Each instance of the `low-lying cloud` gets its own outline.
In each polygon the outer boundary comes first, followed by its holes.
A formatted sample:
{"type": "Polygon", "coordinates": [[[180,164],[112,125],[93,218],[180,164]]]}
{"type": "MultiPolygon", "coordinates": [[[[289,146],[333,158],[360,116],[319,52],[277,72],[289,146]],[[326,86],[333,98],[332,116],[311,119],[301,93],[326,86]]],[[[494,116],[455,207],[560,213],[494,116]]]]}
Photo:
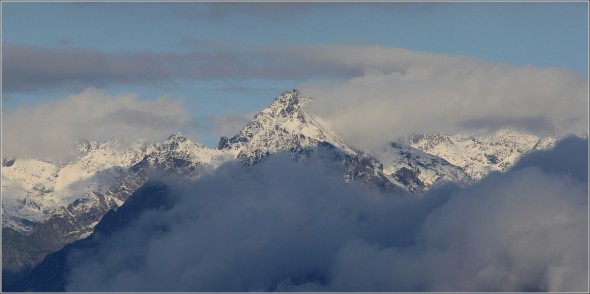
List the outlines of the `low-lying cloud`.
{"type": "Polygon", "coordinates": [[[101,90],[90,88],[79,93],[60,99],[43,102],[31,106],[25,105],[12,109],[3,109],[3,137],[2,144],[4,157],[25,157],[49,160],[60,160],[65,159],[75,154],[73,148],[76,142],[81,139],[96,140],[100,141],[115,138],[132,142],[136,139],[159,140],[170,134],[189,122],[190,116],[180,101],[164,97],[151,100],[139,100],[136,94],[124,94],[111,96],[101,90]]]}
{"type": "Polygon", "coordinates": [[[586,291],[588,281],[588,226],[587,169],[559,163],[575,160],[587,162],[588,140],[570,138],[558,144],[554,150],[539,152],[527,157],[505,174],[496,173],[467,188],[450,185],[435,188],[422,197],[387,195],[367,187],[342,183],[330,168],[315,161],[296,163],[284,158],[272,156],[256,166],[246,167],[230,163],[193,183],[171,184],[176,203],[170,210],[146,212],[129,227],[102,240],[100,247],[91,253],[83,251],[70,260],[71,273],[67,278],[67,290],[80,291],[443,291],[586,291]]]}

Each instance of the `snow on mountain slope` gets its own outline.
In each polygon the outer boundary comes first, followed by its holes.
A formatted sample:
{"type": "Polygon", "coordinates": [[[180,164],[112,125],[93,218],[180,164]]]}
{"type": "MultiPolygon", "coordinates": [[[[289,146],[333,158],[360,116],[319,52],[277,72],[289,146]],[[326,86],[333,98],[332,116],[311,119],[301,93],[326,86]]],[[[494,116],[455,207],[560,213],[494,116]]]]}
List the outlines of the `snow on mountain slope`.
{"type": "Polygon", "coordinates": [[[234,153],[245,162],[252,163],[260,159],[266,154],[289,151],[295,146],[302,149],[315,146],[320,142],[326,142],[349,154],[355,153],[336,135],[331,131],[323,127],[302,109],[304,105],[314,100],[314,98],[301,96],[297,90],[285,92],[273,101],[270,106],[257,114],[251,122],[232,138],[222,137],[217,149],[228,150],[234,153]]]}
{"type": "Polygon", "coordinates": [[[119,208],[126,198],[147,181],[151,170],[160,170],[162,176],[179,174],[186,177],[197,177],[233,157],[227,152],[207,148],[184,137],[179,133],[171,136],[164,142],[150,145],[140,142],[127,149],[118,148],[122,145],[114,140],[99,144],[94,142],[80,142],[78,159],[65,163],[49,163],[36,160],[3,160],[2,177],[2,195],[10,195],[2,204],[3,231],[14,238],[2,248],[4,254],[3,265],[5,269],[17,273],[41,261],[45,254],[56,251],[64,245],[87,236],[93,231],[94,227],[109,210],[119,208]]]}
{"type": "Polygon", "coordinates": [[[12,226],[25,231],[27,228],[26,224],[19,224],[18,219],[8,218],[6,216],[18,216],[19,219],[26,219],[32,221],[40,221],[44,215],[43,209],[46,207],[57,207],[61,201],[53,197],[53,188],[55,180],[55,175],[58,174],[59,168],[53,164],[33,159],[25,159],[23,160],[15,160],[11,166],[2,168],[2,207],[4,219],[3,226],[12,226]]]}
{"type": "Polygon", "coordinates": [[[2,167],[2,186],[3,200],[2,204],[4,225],[25,231],[30,229],[30,222],[39,222],[51,211],[59,207],[66,206],[88,193],[97,192],[104,192],[114,183],[114,179],[123,174],[128,167],[141,159],[141,154],[145,149],[145,144],[139,142],[128,148],[118,141],[114,140],[102,143],[83,141],[78,144],[78,159],[63,163],[54,163],[33,159],[15,159],[2,167]]]}
{"type": "Polygon", "coordinates": [[[224,162],[236,158],[227,152],[220,150],[208,148],[198,143],[191,141],[185,137],[179,132],[171,136],[161,144],[157,144],[150,147],[147,151],[144,159],[149,166],[167,169],[172,169],[176,167],[171,159],[186,161],[191,167],[195,168],[199,166],[217,167],[224,162]]]}
{"type": "Polygon", "coordinates": [[[131,194],[148,180],[149,172],[157,170],[162,172],[161,176],[172,175],[179,175],[189,178],[197,178],[217,167],[221,164],[236,157],[229,153],[221,150],[208,148],[198,143],[192,141],[188,139],[181,134],[178,133],[171,136],[162,143],[158,143],[147,148],[145,154],[141,160],[130,167],[126,173],[122,176],[117,178],[115,183],[106,191],[105,196],[110,197],[116,200],[118,205],[121,205],[126,199],[131,194]]]}
{"type": "Polygon", "coordinates": [[[368,155],[350,148],[333,132],[313,118],[302,109],[304,105],[314,100],[313,98],[301,96],[299,91],[293,90],[284,92],[272,102],[270,106],[256,115],[252,121],[232,138],[222,137],[218,146],[218,150],[225,150],[233,154],[241,161],[246,164],[254,164],[264,157],[274,153],[283,152],[289,154],[296,160],[305,160],[311,157],[330,163],[336,164],[335,168],[343,168],[343,177],[346,182],[355,181],[366,183],[370,182],[383,189],[403,190],[403,185],[394,179],[390,179],[383,173],[381,164],[368,155]]]}
{"type": "MultiPolygon", "coordinates": [[[[175,134],[160,144],[150,144],[140,141],[128,146],[117,140],[111,140],[104,143],[81,141],[78,145],[78,159],[63,163],[54,163],[31,159],[16,159],[2,167],[2,190],[4,198],[2,203],[4,226],[9,226],[21,231],[27,231],[30,227],[31,222],[38,222],[52,214],[63,214],[65,210],[59,210],[60,207],[64,208],[78,200],[88,203],[95,193],[108,196],[119,179],[128,172],[131,167],[145,160],[145,166],[167,168],[173,168],[172,160],[184,160],[193,165],[188,168],[195,168],[200,165],[205,166],[217,166],[226,160],[230,156],[221,151],[204,147],[185,138],[180,134],[175,134]]],[[[116,204],[120,205],[124,199],[117,195],[110,193],[116,204]]]]}
{"type": "Polygon", "coordinates": [[[475,180],[479,180],[492,171],[506,171],[523,154],[532,150],[550,148],[557,139],[551,137],[541,138],[537,136],[510,130],[500,130],[495,133],[483,136],[468,134],[458,134],[450,136],[441,134],[416,136],[410,140],[410,145],[415,148],[447,160],[448,162],[461,168],[475,180]]]}
{"type": "Polygon", "coordinates": [[[461,168],[450,163],[444,159],[424,152],[411,146],[404,140],[398,140],[387,145],[378,157],[384,166],[383,170],[388,177],[395,179],[403,184],[409,190],[415,192],[423,192],[439,181],[448,181],[466,184],[472,181],[472,178],[461,168]]]}

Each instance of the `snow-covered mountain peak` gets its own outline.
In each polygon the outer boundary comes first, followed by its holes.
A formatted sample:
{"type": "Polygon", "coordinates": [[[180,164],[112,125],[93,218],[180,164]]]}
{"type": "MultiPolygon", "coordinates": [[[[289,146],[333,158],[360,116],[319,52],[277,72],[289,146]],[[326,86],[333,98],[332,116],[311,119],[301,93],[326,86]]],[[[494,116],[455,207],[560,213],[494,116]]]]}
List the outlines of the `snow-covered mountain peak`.
{"type": "Polygon", "coordinates": [[[179,131],[174,134],[170,136],[166,139],[165,143],[181,142],[186,142],[188,139],[179,131]]]}
{"type": "Polygon", "coordinates": [[[176,132],[176,133],[170,136],[160,145],[160,149],[175,150],[183,150],[198,149],[202,149],[206,147],[199,143],[193,141],[187,138],[180,132],[176,132]]]}
{"type": "Polygon", "coordinates": [[[76,150],[78,157],[82,157],[89,153],[89,152],[98,148],[99,144],[99,142],[86,140],[85,139],[83,140],[79,140],[76,145],[76,150]]]}
{"type": "Polygon", "coordinates": [[[272,102],[270,106],[255,115],[253,120],[232,138],[222,137],[218,146],[219,150],[228,150],[238,155],[238,158],[251,163],[256,161],[267,154],[311,148],[322,142],[331,144],[347,153],[354,153],[335,133],[316,121],[304,111],[303,106],[315,99],[313,98],[301,96],[299,91],[293,90],[284,92],[272,102]]]}
{"type": "Polygon", "coordinates": [[[321,123],[304,111],[303,106],[315,98],[303,97],[297,90],[284,92],[272,102],[270,106],[257,114],[251,122],[232,138],[222,137],[218,146],[219,150],[233,155],[244,164],[254,164],[270,154],[279,153],[286,153],[296,160],[319,159],[329,164],[336,164],[335,168],[341,168],[345,182],[356,181],[366,183],[370,182],[382,189],[388,189],[401,190],[399,183],[389,181],[382,171],[382,165],[368,155],[351,149],[325,124],[321,123]]]}
{"type": "Polygon", "coordinates": [[[303,106],[316,98],[301,96],[300,92],[296,89],[292,89],[294,90],[284,92],[278,97],[273,101],[269,107],[265,109],[255,116],[255,120],[260,116],[284,117],[282,118],[290,117],[297,114],[301,112],[303,106]]]}

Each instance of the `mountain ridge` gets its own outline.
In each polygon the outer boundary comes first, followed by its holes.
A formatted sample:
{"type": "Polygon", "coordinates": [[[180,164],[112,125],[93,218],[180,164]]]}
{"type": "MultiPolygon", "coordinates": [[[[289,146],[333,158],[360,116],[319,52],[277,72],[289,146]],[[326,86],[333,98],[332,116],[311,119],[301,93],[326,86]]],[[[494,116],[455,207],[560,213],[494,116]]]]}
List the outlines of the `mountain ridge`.
{"type": "MultiPolygon", "coordinates": [[[[47,251],[55,250],[68,243],[88,236],[107,211],[120,207],[128,197],[148,181],[150,172],[158,169],[163,177],[168,174],[196,179],[227,161],[236,160],[246,165],[253,165],[276,153],[283,153],[298,161],[321,160],[339,168],[344,182],[352,181],[375,186],[381,189],[422,193],[438,182],[449,181],[467,184],[490,171],[508,168],[521,155],[536,148],[549,148],[555,140],[514,132],[505,132],[496,137],[482,138],[468,135],[431,135],[417,136],[396,140],[384,147],[384,155],[378,158],[350,147],[334,132],[305,112],[304,106],[316,98],[302,96],[298,90],[284,92],[257,115],[232,138],[222,137],[217,148],[209,148],[190,140],[179,133],[173,134],[161,143],[150,144],[140,141],[125,149],[116,139],[104,143],[81,141],[78,146],[78,159],[68,163],[50,163],[32,159],[2,159],[2,191],[9,201],[2,203],[3,228],[12,229],[27,242],[47,244],[47,251]],[[495,145],[493,140],[501,138],[504,144],[495,145]]],[[[17,269],[23,265],[16,264],[8,264],[8,269],[17,269]]],[[[18,248],[8,248],[2,252],[13,254],[18,248]]],[[[38,262],[42,254],[32,259],[29,263],[38,262]]]]}

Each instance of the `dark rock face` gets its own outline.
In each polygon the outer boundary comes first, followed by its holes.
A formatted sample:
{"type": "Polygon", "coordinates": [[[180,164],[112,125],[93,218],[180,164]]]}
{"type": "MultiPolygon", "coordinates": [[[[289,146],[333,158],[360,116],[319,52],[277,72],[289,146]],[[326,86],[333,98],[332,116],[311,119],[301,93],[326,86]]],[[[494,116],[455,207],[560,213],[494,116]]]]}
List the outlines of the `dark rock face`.
{"type": "Polygon", "coordinates": [[[2,250],[3,259],[2,264],[2,277],[3,285],[10,287],[14,282],[22,278],[32,270],[33,265],[37,264],[42,261],[46,255],[59,249],[60,248],[51,248],[32,237],[25,235],[11,228],[4,227],[2,230],[3,243],[2,250]]]}
{"type": "Polygon", "coordinates": [[[8,167],[12,166],[15,163],[16,159],[14,158],[2,158],[2,167],[8,167]]]}
{"type": "Polygon", "coordinates": [[[84,235],[90,233],[88,227],[91,223],[96,222],[101,219],[108,210],[118,206],[112,200],[107,201],[104,196],[98,193],[92,193],[84,196],[64,208],[63,207],[52,215],[44,222],[36,224],[33,229],[29,234],[20,233],[10,228],[3,228],[3,242],[2,246],[3,254],[3,269],[8,270],[10,274],[17,277],[27,273],[31,268],[42,260],[47,254],[57,251],[65,245],[79,239],[84,235]]]}
{"type": "Polygon", "coordinates": [[[320,142],[315,150],[308,151],[307,154],[321,157],[325,160],[339,164],[343,168],[344,178],[346,182],[356,182],[374,185],[384,191],[393,192],[391,191],[402,192],[401,188],[393,184],[383,173],[383,166],[375,159],[365,154],[360,153],[351,155],[346,153],[329,143],[325,142],[320,142]]]}
{"type": "Polygon", "coordinates": [[[117,210],[110,210],[96,226],[93,233],[99,233],[108,236],[114,232],[123,228],[132,223],[141,214],[147,210],[167,210],[173,207],[174,201],[173,197],[169,194],[169,189],[165,184],[155,181],[150,181],[139,189],[117,210]]]}
{"type": "Polygon", "coordinates": [[[492,164],[497,164],[502,161],[500,160],[502,159],[500,159],[495,155],[486,154],[484,155],[488,161],[489,162],[492,164]]]}
{"type": "Polygon", "coordinates": [[[3,291],[20,292],[28,291],[59,292],[65,291],[65,280],[70,271],[67,261],[70,254],[75,250],[83,249],[90,250],[97,247],[100,241],[103,236],[109,236],[115,232],[122,229],[131,224],[144,212],[148,210],[165,210],[170,209],[173,205],[174,201],[169,192],[168,187],[161,183],[157,182],[149,182],[137,190],[117,211],[112,209],[107,212],[102,219],[96,226],[93,233],[87,238],[79,240],[67,245],[57,252],[47,255],[40,264],[23,277],[13,276],[3,274],[3,280],[5,281],[10,278],[11,282],[3,284],[3,291]]]}
{"type": "MultiPolygon", "coordinates": [[[[434,183],[442,180],[460,183],[469,183],[473,180],[463,169],[450,163],[446,160],[440,157],[426,153],[408,144],[408,142],[412,142],[412,138],[406,138],[396,142],[391,142],[387,148],[387,156],[383,159],[387,165],[388,174],[390,178],[394,179],[402,185],[409,191],[415,193],[420,193],[425,192],[434,183]]],[[[434,140],[444,140],[438,137],[434,136],[434,140]]],[[[418,138],[423,138],[423,136],[418,136],[418,138]]]]}
{"type": "Polygon", "coordinates": [[[395,177],[402,183],[407,186],[416,187],[425,187],[424,183],[419,179],[418,174],[421,172],[418,170],[410,170],[409,168],[403,167],[402,168],[395,172],[395,177]]]}
{"type": "Polygon", "coordinates": [[[222,136],[220,139],[220,142],[218,144],[217,149],[220,150],[228,149],[230,147],[228,138],[226,136],[222,136]]]}
{"type": "Polygon", "coordinates": [[[238,154],[237,157],[244,165],[252,165],[257,163],[265,157],[271,154],[267,151],[256,150],[254,151],[249,153],[243,152],[243,151],[238,154]]]}

